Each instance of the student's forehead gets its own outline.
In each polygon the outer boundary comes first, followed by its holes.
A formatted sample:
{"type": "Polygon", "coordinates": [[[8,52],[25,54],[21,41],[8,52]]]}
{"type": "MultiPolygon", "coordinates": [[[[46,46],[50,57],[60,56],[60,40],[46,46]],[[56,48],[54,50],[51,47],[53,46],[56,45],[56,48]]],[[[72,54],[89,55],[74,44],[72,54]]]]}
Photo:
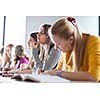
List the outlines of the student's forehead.
{"type": "Polygon", "coordinates": [[[12,49],[9,47],[6,48],[7,51],[12,49]]]}
{"type": "Polygon", "coordinates": [[[12,47],[7,46],[9,47],[6,47],[6,49],[10,49],[12,47]]]}
{"type": "Polygon", "coordinates": [[[38,35],[46,35],[44,33],[40,32],[39,31],[38,35]]]}

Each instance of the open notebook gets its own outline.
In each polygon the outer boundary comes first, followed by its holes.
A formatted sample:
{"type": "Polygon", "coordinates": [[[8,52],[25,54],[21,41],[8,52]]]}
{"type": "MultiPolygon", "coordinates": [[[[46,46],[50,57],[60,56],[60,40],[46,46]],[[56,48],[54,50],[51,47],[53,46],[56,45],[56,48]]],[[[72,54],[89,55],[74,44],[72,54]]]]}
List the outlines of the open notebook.
{"type": "Polygon", "coordinates": [[[71,81],[57,76],[48,75],[48,74],[43,75],[31,74],[17,74],[19,75],[15,75],[11,78],[14,79],[15,79],[19,81],[27,81],[36,82],[49,83],[68,83],[71,81]]]}

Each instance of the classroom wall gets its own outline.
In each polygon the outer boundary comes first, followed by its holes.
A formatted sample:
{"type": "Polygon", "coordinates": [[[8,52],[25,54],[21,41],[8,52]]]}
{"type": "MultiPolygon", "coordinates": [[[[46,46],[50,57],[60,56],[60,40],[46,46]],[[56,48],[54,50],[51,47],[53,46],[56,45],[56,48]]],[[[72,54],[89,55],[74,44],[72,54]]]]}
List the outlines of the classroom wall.
{"type": "MultiPolygon", "coordinates": [[[[27,16],[26,19],[26,32],[25,41],[26,45],[25,43],[26,50],[30,55],[30,51],[27,47],[27,42],[29,35],[30,31],[31,32],[39,31],[38,30],[41,24],[45,23],[52,24],[53,23],[60,18],[65,17],[63,16],[27,16]]],[[[90,33],[96,35],[98,35],[98,16],[74,16],[77,20],[78,23],[81,27],[84,33],[85,32],[90,33]]]]}
{"type": "Polygon", "coordinates": [[[79,25],[80,25],[83,31],[94,35],[98,35],[99,34],[98,30],[99,32],[99,26],[98,28],[99,24],[99,21],[98,16],[75,16],[79,25]]]}

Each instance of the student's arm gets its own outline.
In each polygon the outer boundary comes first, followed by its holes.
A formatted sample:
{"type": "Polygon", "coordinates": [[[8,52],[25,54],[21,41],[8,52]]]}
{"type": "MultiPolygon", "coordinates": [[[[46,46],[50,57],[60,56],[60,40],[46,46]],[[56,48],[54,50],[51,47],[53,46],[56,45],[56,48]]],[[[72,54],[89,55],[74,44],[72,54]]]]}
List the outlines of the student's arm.
{"type": "Polygon", "coordinates": [[[42,70],[43,65],[41,61],[40,60],[38,52],[38,48],[33,48],[32,50],[32,54],[36,64],[36,68],[41,68],[42,70]]]}
{"type": "MultiPolygon", "coordinates": [[[[40,60],[38,53],[38,49],[37,48],[33,48],[32,52],[34,59],[36,63],[36,68],[38,69],[39,67],[39,70],[42,70],[42,69],[45,70],[53,69],[56,65],[59,59],[60,55],[60,51],[54,48],[51,49],[50,55],[48,55],[48,58],[45,64],[44,63],[44,67],[43,64],[40,60]],[[43,68],[44,68],[45,69],[43,69],[43,68]]],[[[40,73],[42,71],[38,72],[40,73]]]]}
{"type": "Polygon", "coordinates": [[[96,81],[96,78],[92,76],[89,72],[72,72],[58,71],[53,70],[51,71],[44,72],[49,74],[52,75],[57,75],[58,72],[59,74],[59,76],[73,81],[96,81]]]}
{"type": "Polygon", "coordinates": [[[19,74],[32,74],[32,70],[31,69],[28,69],[24,70],[18,71],[19,74]]]}
{"type": "Polygon", "coordinates": [[[88,72],[62,72],[61,76],[64,78],[65,78],[75,81],[97,81],[95,77],[94,77],[88,72]]]}

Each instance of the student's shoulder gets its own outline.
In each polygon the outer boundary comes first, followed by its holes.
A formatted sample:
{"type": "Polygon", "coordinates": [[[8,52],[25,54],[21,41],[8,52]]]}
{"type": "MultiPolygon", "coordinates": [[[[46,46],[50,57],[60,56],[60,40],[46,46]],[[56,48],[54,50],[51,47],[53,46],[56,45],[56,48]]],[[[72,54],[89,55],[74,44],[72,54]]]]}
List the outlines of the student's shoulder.
{"type": "Polygon", "coordinates": [[[100,37],[99,36],[91,35],[89,39],[92,41],[99,41],[100,43],[100,37]]]}
{"type": "Polygon", "coordinates": [[[88,42],[87,43],[88,50],[89,49],[93,47],[95,48],[97,45],[97,47],[100,46],[100,37],[98,36],[91,35],[89,38],[88,42]]]}
{"type": "Polygon", "coordinates": [[[83,37],[88,39],[88,43],[91,43],[92,40],[92,44],[94,42],[100,42],[100,36],[92,35],[87,33],[83,33],[82,35],[83,37]]]}

